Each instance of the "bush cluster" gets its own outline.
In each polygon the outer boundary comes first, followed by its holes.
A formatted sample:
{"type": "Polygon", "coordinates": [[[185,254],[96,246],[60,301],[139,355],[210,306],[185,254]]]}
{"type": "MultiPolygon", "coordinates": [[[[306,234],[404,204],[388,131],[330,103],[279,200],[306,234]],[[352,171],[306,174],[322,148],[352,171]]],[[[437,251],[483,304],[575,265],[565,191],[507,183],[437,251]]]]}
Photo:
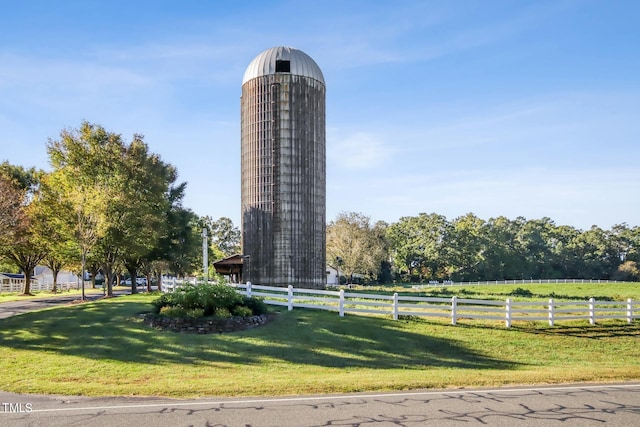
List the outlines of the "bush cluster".
{"type": "Polygon", "coordinates": [[[508,295],[512,296],[523,297],[533,297],[533,293],[530,290],[519,287],[517,287],[517,288],[511,291],[508,295]]]}
{"type": "Polygon", "coordinates": [[[266,314],[268,310],[267,305],[260,299],[253,297],[246,297],[242,295],[233,288],[224,284],[200,284],[196,285],[187,285],[178,289],[174,293],[164,294],[152,302],[155,312],[168,317],[189,317],[194,318],[210,316],[226,318],[234,316],[248,317],[246,316],[266,314]]]}

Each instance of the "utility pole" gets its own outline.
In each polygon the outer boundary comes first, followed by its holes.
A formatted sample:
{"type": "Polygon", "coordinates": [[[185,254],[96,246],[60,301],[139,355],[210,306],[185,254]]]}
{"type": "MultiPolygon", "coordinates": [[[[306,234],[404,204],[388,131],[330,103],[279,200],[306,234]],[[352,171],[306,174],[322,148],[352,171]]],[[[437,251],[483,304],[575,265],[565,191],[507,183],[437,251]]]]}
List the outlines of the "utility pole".
{"type": "Polygon", "coordinates": [[[202,232],[203,242],[203,269],[206,283],[208,283],[208,240],[207,231],[206,227],[204,227],[202,232]]]}

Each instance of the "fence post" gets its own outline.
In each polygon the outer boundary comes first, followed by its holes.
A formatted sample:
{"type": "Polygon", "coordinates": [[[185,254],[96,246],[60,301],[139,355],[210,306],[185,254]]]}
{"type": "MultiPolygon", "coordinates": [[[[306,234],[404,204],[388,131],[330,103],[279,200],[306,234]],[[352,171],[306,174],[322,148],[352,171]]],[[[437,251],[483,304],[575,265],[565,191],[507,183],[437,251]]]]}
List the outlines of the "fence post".
{"type": "Polygon", "coordinates": [[[627,321],[630,325],[632,323],[633,319],[633,309],[632,300],[630,297],[627,301],[627,321]]]}
{"type": "Polygon", "coordinates": [[[593,297],[589,299],[589,321],[591,325],[594,325],[595,323],[595,300],[593,297]]]}
{"type": "Polygon", "coordinates": [[[554,326],[554,301],[552,297],[550,300],[549,298],[549,305],[548,309],[549,309],[548,317],[549,321],[549,326],[554,326]]]}
{"type": "Polygon", "coordinates": [[[393,320],[398,320],[398,293],[394,293],[393,296],[393,320]]]}
{"type": "Polygon", "coordinates": [[[340,317],[344,317],[344,289],[340,289],[339,294],[339,315],[340,317]]]}
{"type": "Polygon", "coordinates": [[[508,329],[509,328],[511,327],[512,313],[512,302],[510,298],[507,298],[506,303],[505,321],[505,325],[508,329]]]}
{"type": "Polygon", "coordinates": [[[293,287],[294,286],[290,285],[288,287],[288,311],[292,311],[293,309],[293,287]]]}
{"type": "Polygon", "coordinates": [[[451,324],[456,326],[457,322],[457,297],[453,296],[451,300],[451,324]]]}
{"type": "Polygon", "coordinates": [[[247,283],[246,281],[246,293],[247,297],[251,298],[252,294],[252,284],[249,280],[247,283]]]}

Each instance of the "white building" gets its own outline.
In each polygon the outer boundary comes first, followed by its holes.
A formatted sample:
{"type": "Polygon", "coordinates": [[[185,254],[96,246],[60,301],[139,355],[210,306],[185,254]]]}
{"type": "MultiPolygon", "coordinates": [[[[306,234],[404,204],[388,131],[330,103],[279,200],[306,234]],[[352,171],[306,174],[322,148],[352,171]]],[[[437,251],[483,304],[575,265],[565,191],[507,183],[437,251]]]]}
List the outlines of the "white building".
{"type": "MultiPolygon", "coordinates": [[[[53,283],[53,275],[52,270],[45,266],[37,266],[34,270],[34,277],[38,282],[39,285],[45,287],[50,287],[53,283]]],[[[57,284],[62,284],[79,283],[80,277],[72,272],[65,270],[61,270],[58,274],[57,280],[57,284]]]]}

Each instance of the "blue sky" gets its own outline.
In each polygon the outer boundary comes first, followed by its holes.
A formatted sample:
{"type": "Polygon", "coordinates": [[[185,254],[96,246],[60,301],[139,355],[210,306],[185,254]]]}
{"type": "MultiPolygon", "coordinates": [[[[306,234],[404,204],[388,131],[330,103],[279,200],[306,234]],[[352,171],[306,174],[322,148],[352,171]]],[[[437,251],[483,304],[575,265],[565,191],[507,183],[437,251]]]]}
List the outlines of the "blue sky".
{"type": "Polygon", "coordinates": [[[273,46],[288,45],[305,51],[320,65],[327,84],[327,220],[333,220],[340,211],[356,211],[389,223],[422,212],[443,214],[450,220],[470,212],[484,219],[498,216],[554,219],[557,224],[587,229],[594,224],[606,229],[617,223],[640,224],[640,2],[581,0],[527,1],[325,1],[321,2],[269,1],[0,1],[0,161],[49,169],[45,143],[65,128],[77,128],[84,119],[101,125],[129,140],[134,133],[143,134],[152,151],[178,168],[180,180],[189,182],[184,205],[200,215],[227,216],[240,225],[240,96],[243,71],[258,53],[273,46]]]}

